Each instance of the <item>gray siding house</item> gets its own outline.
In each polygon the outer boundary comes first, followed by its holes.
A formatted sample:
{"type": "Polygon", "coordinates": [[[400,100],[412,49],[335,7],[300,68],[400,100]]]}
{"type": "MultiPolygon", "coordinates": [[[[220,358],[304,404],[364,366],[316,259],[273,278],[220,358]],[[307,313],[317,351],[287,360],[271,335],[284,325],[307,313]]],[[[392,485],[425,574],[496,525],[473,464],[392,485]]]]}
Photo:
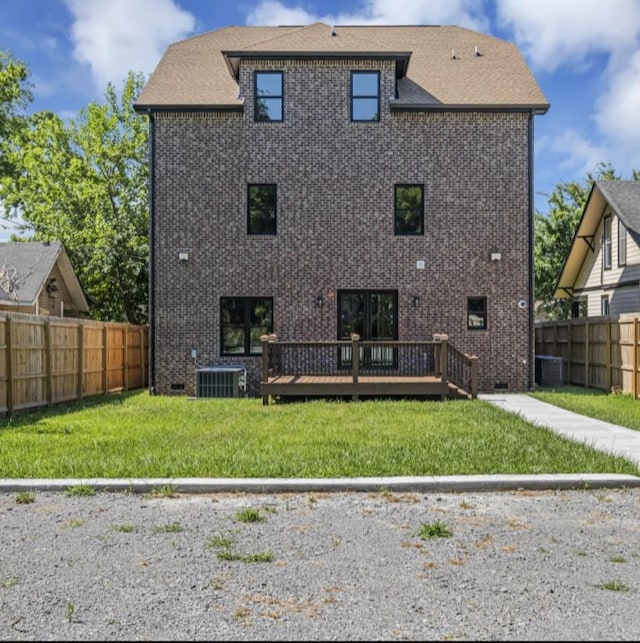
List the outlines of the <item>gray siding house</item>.
{"type": "Polygon", "coordinates": [[[425,341],[442,332],[459,351],[479,357],[479,391],[525,391],[533,387],[532,225],[533,219],[533,118],[550,107],[517,48],[508,42],[455,26],[334,26],[318,23],[301,27],[229,27],[177,42],[168,48],[136,102],[136,111],[149,116],[151,137],[150,393],[195,395],[198,368],[234,363],[246,368],[248,394],[260,395],[261,335],[275,332],[281,340],[310,341],[348,339],[354,330],[365,340],[425,341]]]}
{"type": "Polygon", "coordinates": [[[596,317],[640,312],[640,181],[628,180],[598,180],[593,184],[555,288],[554,296],[559,299],[571,299],[573,317],[596,317]]]}

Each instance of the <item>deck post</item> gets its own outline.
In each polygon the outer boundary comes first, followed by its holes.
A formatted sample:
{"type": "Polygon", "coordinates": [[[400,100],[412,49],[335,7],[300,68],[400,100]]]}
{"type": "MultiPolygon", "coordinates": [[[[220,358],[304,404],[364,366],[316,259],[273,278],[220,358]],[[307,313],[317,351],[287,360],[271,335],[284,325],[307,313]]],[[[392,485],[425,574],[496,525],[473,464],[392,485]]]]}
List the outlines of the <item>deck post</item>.
{"type": "Polygon", "coordinates": [[[472,399],[477,399],[478,389],[478,363],[479,359],[478,356],[472,355],[469,357],[471,372],[471,391],[470,391],[472,399]]]}
{"type": "Polygon", "coordinates": [[[446,382],[448,379],[447,367],[448,349],[448,334],[439,334],[440,348],[440,377],[442,382],[446,382]]]}
{"type": "MultiPolygon", "coordinates": [[[[273,337],[270,335],[263,335],[259,338],[261,339],[262,355],[262,383],[268,383],[269,371],[269,342],[273,337]]],[[[269,395],[263,395],[262,398],[263,405],[268,405],[269,401],[269,395]]]]}
{"type": "MultiPolygon", "coordinates": [[[[356,333],[351,333],[352,347],[352,379],[353,383],[357,383],[359,375],[359,345],[360,335],[356,333]]],[[[355,394],[351,397],[355,401],[359,400],[359,395],[355,394]]]]}

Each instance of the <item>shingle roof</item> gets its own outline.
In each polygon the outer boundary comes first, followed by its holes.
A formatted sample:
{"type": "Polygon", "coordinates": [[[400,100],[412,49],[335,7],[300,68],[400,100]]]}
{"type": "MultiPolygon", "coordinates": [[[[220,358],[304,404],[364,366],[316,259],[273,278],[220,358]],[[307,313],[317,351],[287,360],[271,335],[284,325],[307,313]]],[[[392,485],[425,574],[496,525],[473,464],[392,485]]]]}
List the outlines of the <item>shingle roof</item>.
{"type": "Polygon", "coordinates": [[[627,229],[640,233],[640,181],[632,180],[600,180],[595,183],[615,213],[622,221],[627,229]]]}
{"type": "Polygon", "coordinates": [[[544,112],[549,105],[517,47],[510,42],[456,26],[331,26],[322,22],[302,27],[227,27],[172,44],[166,51],[136,102],[136,109],[214,107],[241,108],[243,102],[234,73],[234,61],[241,57],[280,56],[286,57],[369,56],[394,58],[400,62],[399,97],[393,104],[394,108],[426,106],[437,107],[521,108],[544,112]]]}
{"type": "Polygon", "coordinates": [[[621,220],[631,235],[636,237],[636,243],[640,243],[640,181],[630,180],[598,180],[593,183],[570,247],[564,262],[554,289],[554,298],[565,298],[570,296],[588,253],[593,239],[600,225],[608,204],[613,211],[621,220]]]}
{"type": "Polygon", "coordinates": [[[16,304],[33,304],[39,296],[52,270],[57,262],[70,294],[74,301],[75,309],[79,311],[88,312],[88,306],[80,284],[75,274],[63,245],[59,242],[0,242],[0,302],[10,302],[16,304]]]}

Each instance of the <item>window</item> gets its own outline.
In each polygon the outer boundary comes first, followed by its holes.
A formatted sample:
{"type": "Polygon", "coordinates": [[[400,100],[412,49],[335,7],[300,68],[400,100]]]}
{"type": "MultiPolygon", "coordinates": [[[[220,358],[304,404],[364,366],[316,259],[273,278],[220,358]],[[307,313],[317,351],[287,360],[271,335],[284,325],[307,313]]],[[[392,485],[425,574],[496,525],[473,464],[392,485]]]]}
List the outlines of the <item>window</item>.
{"type": "Polygon", "coordinates": [[[397,184],[395,187],[395,203],[394,230],[396,235],[420,235],[424,234],[424,210],[423,185],[397,184]]]}
{"type": "Polygon", "coordinates": [[[283,72],[255,72],[255,83],[254,94],[255,98],[254,115],[254,121],[283,121],[283,72]]]}
{"type": "Polygon", "coordinates": [[[607,295],[602,295],[601,298],[601,315],[604,316],[608,316],[610,311],[609,304],[609,296],[607,295]]]}
{"type": "Polygon", "coordinates": [[[351,72],[351,121],[380,121],[380,105],[379,72],[351,72]]]}
{"type": "Polygon", "coordinates": [[[276,184],[248,184],[247,205],[247,234],[276,235],[276,215],[277,193],[276,184]]]}
{"type": "Polygon", "coordinates": [[[625,226],[619,218],[618,221],[618,266],[625,266],[627,261],[626,253],[627,241],[627,230],[625,226]]]}
{"type": "Polygon", "coordinates": [[[571,303],[571,318],[577,319],[578,318],[585,318],[587,315],[587,299],[584,297],[573,299],[571,303]]]}
{"type": "Polygon", "coordinates": [[[603,239],[603,255],[604,269],[611,269],[612,265],[611,250],[612,239],[611,241],[611,215],[604,216],[603,239]]]}
{"type": "Polygon", "coordinates": [[[273,298],[241,297],[221,298],[221,355],[259,355],[262,351],[260,336],[273,333],[273,298]]]}
{"type": "Polygon", "coordinates": [[[467,302],[467,328],[475,330],[478,329],[487,329],[487,297],[468,297],[467,302]]]}

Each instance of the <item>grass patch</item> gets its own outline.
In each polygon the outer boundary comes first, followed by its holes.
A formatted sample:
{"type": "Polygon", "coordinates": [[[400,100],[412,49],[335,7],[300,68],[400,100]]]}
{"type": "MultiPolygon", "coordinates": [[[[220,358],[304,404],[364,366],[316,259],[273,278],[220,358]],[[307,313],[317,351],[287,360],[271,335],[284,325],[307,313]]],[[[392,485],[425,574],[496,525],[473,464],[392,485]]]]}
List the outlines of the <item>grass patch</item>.
{"type": "MultiPolygon", "coordinates": [[[[558,435],[482,400],[418,401],[414,400],[316,401],[263,406],[260,398],[189,400],[185,397],[152,396],[145,390],[89,399],[0,420],[0,468],[6,478],[174,478],[207,477],[240,478],[298,478],[563,473],[616,473],[639,475],[640,469],[632,462],[558,435]]],[[[625,396],[609,396],[618,404],[625,396]]]]}
{"type": "Polygon", "coordinates": [[[66,488],[64,493],[68,496],[94,496],[96,493],[96,488],[88,484],[81,484],[72,486],[66,488]]]}
{"type": "Polygon", "coordinates": [[[174,521],[165,525],[154,528],[153,532],[154,534],[165,533],[179,533],[184,531],[184,527],[178,521],[174,521]]]}
{"type": "Polygon", "coordinates": [[[622,592],[630,591],[631,588],[621,581],[617,579],[612,580],[603,582],[598,585],[599,588],[611,591],[624,591],[622,592]]]}
{"type": "Polygon", "coordinates": [[[249,523],[262,522],[266,520],[264,516],[260,514],[260,510],[256,508],[249,507],[238,511],[235,515],[235,520],[241,522],[249,523]]]}
{"type": "Polygon", "coordinates": [[[16,494],[16,504],[30,504],[35,502],[36,496],[35,492],[27,491],[23,491],[16,494]]]}
{"type": "Polygon", "coordinates": [[[418,530],[415,535],[424,540],[439,538],[445,538],[452,537],[453,533],[449,527],[443,522],[437,520],[431,523],[423,523],[418,530]]]}
{"type": "Polygon", "coordinates": [[[530,393],[531,397],[580,414],[635,430],[640,431],[640,414],[638,410],[638,402],[630,395],[613,395],[604,391],[573,386],[568,386],[558,389],[540,389],[530,393]]]}

